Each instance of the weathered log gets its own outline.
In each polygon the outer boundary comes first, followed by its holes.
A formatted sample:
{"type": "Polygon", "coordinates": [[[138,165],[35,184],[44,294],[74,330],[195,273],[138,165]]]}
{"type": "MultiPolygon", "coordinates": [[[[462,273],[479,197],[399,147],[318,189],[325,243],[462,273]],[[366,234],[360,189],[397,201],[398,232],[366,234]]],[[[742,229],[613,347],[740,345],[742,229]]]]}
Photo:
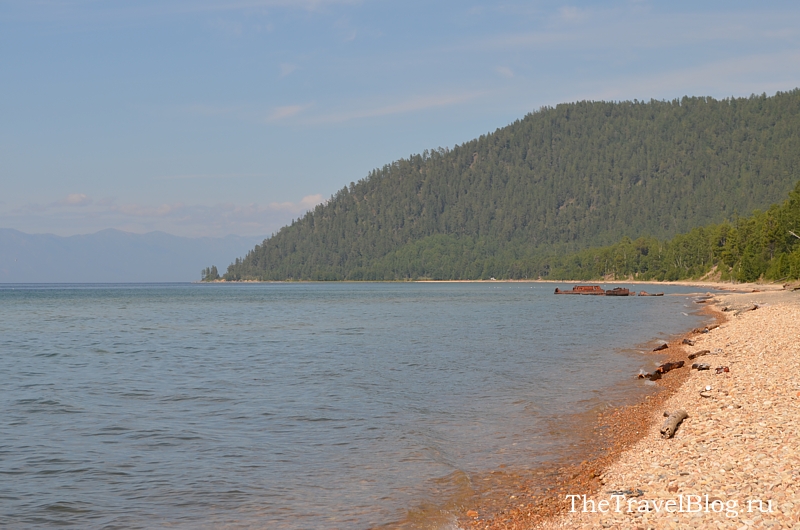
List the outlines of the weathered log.
{"type": "Polygon", "coordinates": [[[666,343],[663,344],[653,349],[653,351],[661,351],[668,348],[668,344],[666,343]]]}
{"type": "Polygon", "coordinates": [[[710,365],[703,363],[696,363],[692,365],[692,369],[695,369],[699,371],[708,370],[710,369],[710,365]]]}
{"type": "Polygon", "coordinates": [[[720,326],[717,324],[713,324],[715,325],[711,325],[701,328],[696,328],[692,330],[692,333],[697,334],[707,333],[714,329],[718,328],[720,326]]]}
{"type": "Polygon", "coordinates": [[[656,372],[663,374],[668,372],[674,369],[680,368],[684,366],[685,362],[681,360],[682,361],[673,361],[665,363],[659,366],[656,370],[656,372]]]}
{"type": "Polygon", "coordinates": [[[710,350],[703,350],[696,352],[689,355],[688,358],[691,360],[701,356],[707,355],[707,354],[711,353],[710,350]]]}
{"type": "Polygon", "coordinates": [[[736,316],[746,312],[753,311],[757,310],[760,306],[758,304],[754,304],[753,306],[748,308],[742,309],[736,312],[735,315],[736,316]]]}
{"type": "Polygon", "coordinates": [[[682,409],[670,413],[660,431],[663,437],[668,439],[673,437],[679,425],[688,415],[686,411],[682,409]]]}
{"type": "Polygon", "coordinates": [[[640,373],[637,377],[641,379],[644,378],[653,381],[661,379],[662,375],[670,371],[684,366],[685,361],[673,361],[665,363],[661,365],[652,373],[640,373]]]}

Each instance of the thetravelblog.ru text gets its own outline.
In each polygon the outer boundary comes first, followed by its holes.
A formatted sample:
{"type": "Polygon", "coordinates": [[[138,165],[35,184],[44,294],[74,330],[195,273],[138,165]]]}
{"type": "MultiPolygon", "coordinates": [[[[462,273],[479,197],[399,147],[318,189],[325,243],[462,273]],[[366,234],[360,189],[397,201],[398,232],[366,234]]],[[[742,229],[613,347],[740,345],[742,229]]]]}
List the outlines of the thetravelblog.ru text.
{"type": "Polygon", "coordinates": [[[613,494],[607,499],[590,499],[585,495],[567,495],[566,499],[570,504],[570,512],[614,513],[718,513],[730,518],[737,517],[740,511],[751,513],[772,513],[776,508],[771,500],[751,499],[740,501],[736,499],[730,499],[724,500],[717,497],[711,497],[707,494],[703,495],[681,495],[668,499],[649,499],[638,497],[630,497],[620,494],[613,494]]]}

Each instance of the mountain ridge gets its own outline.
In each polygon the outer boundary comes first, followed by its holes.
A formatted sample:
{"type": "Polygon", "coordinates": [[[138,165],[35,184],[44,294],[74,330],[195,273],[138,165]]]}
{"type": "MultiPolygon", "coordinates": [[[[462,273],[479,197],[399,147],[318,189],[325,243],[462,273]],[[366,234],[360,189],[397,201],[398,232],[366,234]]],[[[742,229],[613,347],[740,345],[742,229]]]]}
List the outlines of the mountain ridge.
{"type": "Polygon", "coordinates": [[[224,276],[226,280],[327,280],[460,279],[525,277],[526,271],[513,265],[545,252],[570,253],[594,246],[613,244],[622,237],[668,238],[702,225],[722,222],[783,200],[800,176],[800,89],[775,94],[718,100],[706,97],[686,97],[670,101],[578,102],[542,108],[507,126],[450,149],[438,149],[398,160],[341,189],[325,204],[316,207],[231,264],[224,276]]]}

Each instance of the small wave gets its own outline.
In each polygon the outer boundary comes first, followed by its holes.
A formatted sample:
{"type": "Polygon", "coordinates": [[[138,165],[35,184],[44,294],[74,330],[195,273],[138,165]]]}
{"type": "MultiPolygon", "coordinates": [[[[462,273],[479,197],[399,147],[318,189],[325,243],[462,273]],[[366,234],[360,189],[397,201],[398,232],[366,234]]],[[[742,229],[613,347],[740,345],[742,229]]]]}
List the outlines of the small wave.
{"type": "Polygon", "coordinates": [[[444,522],[435,530],[464,530],[463,527],[459,526],[458,522],[455,516],[449,515],[450,520],[444,522]]]}
{"type": "Polygon", "coordinates": [[[57,502],[46,506],[43,508],[48,511],[53,511],[65,513],[79,514],[83,514],[91,512],[92,510],[87,507],[82,507],[82,503],[61,502],[57,502]]]}

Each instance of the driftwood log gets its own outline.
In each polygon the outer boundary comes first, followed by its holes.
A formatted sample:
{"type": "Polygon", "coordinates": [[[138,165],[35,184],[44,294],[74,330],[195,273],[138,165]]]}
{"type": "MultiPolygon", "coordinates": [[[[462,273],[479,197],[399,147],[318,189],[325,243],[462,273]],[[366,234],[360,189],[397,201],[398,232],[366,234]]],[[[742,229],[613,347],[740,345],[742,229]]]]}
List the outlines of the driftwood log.
{"type": "Polygon", "coordinates": [[[696,328],[692,330],[692,333],[697,334],[707,333],[714,329],[718,328],[720,326],[717,324],[713,324],[715,325],[711,325],[701,328],[696,328]]]}
{"type": "Polygon", "coordinates": [[[665,343],[653,349],[654,353],[656,351],[661,351],[668,348],[669,347],[667,343],[665,343]]]}
{"type": "Polygon", "coordinates": [[[645,373],[647,374],[640,373],[638,377],[641,378],[645,378],[654,381],[660,379],[662,375],[674,369],[682,368],[686,362],[682,361],[673,361],[665,363],[661,365],[652,373],[645,373]]]}
{"type": "Polygon", "coordinates": [[[663,364],[658,367],[656,371],[663,374],[675,369],[683,367],[686,362],[681,360],[679,361],[671,361],[663,364]]]}
{"type": "Polygon", "coordinates": [[[698,357],[706,355],[712,352],[709,351],[711,350],[703,350],[693,353],[688,356],[689,359],[692,360],[698,357]]]}
{"type": "Polygon", "coordinates": [[[667,439],[673,437],[679,425],[688,415],[686,411],[682,409],[670,413],[662,426],[660,430],[662,437],[667,439]]]}
{"type": "Polygon", "coordinates": [[[746,312],[758,310],[760,306],[758,304],[754,304],[754,305],[748,308],[742,309],[736,312],[735,315],[736,316],[746,312]]]}

